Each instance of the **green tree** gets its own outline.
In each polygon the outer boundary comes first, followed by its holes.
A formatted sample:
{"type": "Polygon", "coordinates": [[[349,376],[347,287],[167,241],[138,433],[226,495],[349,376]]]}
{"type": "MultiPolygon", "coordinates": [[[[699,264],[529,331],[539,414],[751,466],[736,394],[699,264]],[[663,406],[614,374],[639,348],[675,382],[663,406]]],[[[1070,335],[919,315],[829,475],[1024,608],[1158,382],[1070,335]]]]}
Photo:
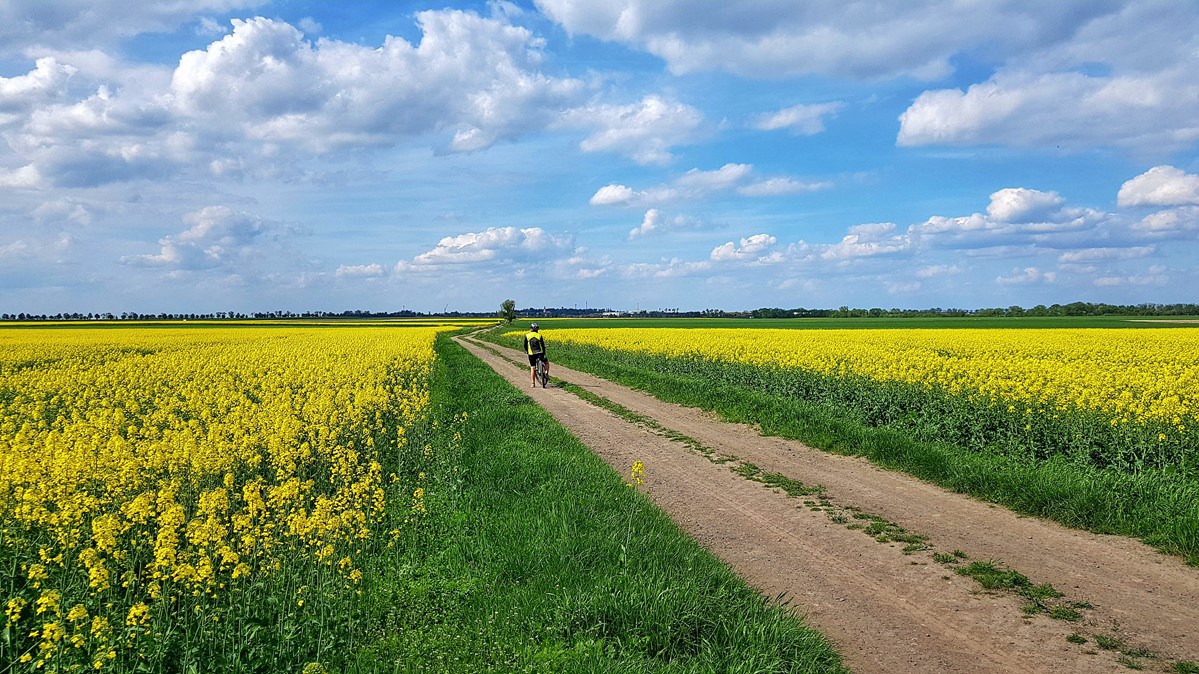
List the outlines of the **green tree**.
{"type": "Polygon", "coordinates": [[[516,309],[516,304],[514,300],[510,299],[506,299],[500,304],[499,316],[507,322],[510,323],[515,320],[517,316],[516,309]]]}

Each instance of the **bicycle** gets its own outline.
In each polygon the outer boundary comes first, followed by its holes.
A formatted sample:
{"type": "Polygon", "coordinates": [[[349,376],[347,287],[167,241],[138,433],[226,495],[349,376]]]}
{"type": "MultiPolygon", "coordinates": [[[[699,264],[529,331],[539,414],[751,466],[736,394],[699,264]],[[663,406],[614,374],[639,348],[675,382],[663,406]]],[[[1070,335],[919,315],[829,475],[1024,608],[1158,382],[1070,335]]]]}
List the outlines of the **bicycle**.
{"type": "Polygon", "coordinates": [[[543,389],[547,387],[548,379],[548,373],[544,357],[537,360],[535,367],[535,374],[536,380],[540,382],[543,389]]]}

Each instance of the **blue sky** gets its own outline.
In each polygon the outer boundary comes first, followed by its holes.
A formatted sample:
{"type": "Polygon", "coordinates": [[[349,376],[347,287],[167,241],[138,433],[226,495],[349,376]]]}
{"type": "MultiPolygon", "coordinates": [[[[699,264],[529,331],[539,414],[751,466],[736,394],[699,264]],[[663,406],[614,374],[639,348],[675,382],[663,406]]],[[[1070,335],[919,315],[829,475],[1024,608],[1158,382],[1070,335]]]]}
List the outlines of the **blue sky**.
{"type": "Polygon", "coordinates": [[[160,3],[107,0],[0,0],[0,313],[393,309],[491,311],[509,297],[522,306],[591,306],[630,310],[783,307],[982,307],[1073,302],[1195,302],[1199,270],[1199,6],[1189,0],[1019,2],[932,0],[891,3],[836,1],[529,0],[522,2],[324,2],[225,0],[160,3]]]}

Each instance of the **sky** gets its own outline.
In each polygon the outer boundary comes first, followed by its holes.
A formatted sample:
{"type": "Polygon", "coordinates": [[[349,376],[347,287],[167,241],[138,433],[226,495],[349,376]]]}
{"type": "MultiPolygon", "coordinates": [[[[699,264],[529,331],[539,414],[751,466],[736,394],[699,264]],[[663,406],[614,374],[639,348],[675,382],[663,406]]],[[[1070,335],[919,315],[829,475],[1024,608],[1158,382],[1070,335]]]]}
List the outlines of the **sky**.
{"type": "Polygon", "coordinates": [[[911,0],[899,3],[850,0],[555,0],[424,2],[281,0],[0,0],[0,313],[495,310],[509,297],[522,307],[596,307],[620,310],[798,308],[983,308],[1085,301],[1121,304],[1196,302],[1199,285],[1199,5],[1191,0],[911,0]]]}

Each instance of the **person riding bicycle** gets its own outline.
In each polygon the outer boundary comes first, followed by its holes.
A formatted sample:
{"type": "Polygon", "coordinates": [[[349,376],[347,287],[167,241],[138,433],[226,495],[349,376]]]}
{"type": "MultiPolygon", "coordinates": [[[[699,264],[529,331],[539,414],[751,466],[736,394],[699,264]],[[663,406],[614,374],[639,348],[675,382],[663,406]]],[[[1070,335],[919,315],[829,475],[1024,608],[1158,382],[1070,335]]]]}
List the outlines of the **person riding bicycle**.
{"type": "Polygon", "coordinates": [[[549,367],[549,362],[546,356],[546,344],[544,338],[539,332],[539,325],[533,322],[530,326],[530,330],[524,337],[524,348],[529,358],[530,367],[533,387],[536,387],[537,383],[536,365],[539,360],[544,363],[546,373],[548,379],[549,367]]]}

